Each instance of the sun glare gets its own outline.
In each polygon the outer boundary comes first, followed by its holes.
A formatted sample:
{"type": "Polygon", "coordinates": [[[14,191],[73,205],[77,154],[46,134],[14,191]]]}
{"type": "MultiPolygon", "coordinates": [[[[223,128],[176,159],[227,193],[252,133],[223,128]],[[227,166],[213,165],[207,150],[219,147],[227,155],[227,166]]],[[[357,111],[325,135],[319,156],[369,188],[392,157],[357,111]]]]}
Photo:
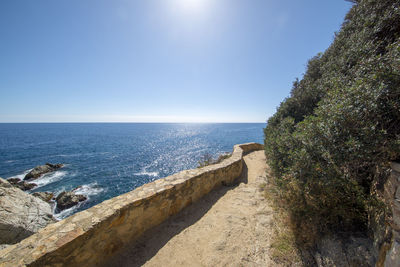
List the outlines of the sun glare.
{"type": "Polygon", "coordinates": [[[180,3],[184,9],[191,10],[196,10],[201,9],[205,2],[205,0],[180,0],[181,3],[180,3]]]}
{"type": "Polygon", "coordinates": [[[176,8],[180,9],[182,13],[183,12],[189,15],[204,13],[209,7],[210,0],[174,0],[176,8]]]}

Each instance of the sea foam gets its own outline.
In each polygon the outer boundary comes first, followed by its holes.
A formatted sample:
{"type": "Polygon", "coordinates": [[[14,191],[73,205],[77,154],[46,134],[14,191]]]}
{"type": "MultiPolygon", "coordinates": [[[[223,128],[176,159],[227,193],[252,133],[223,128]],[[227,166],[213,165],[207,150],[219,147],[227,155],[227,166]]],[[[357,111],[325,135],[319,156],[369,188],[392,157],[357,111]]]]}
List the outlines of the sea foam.
{"type": "Polygon", "coordinates": [[[60,180],[69,173],[66,171],[57,171],[55,172],[49,173],[42,176],[37,179],[32,181],[33,183],[37,184],[37,188],[36,186],[35,189],[43,186],[60,180]]]}
{"type": "Polygon", "coordinates": [[[90,199],[90,196],[96,195],[104,191],[104,188],[101,188],[95,181],[94,183],[88,184],[83,185],[72,191],[76,194],[80,194],[83,195],[87,197],[87,200],[79,203],[76,205],[70,208],[63,210],[58,213],[56,213],[56,206],[54,202],[53,211],[53,215],[57,220],[61,220],[75,213],[83,203],[90,199]]]}
{"type": "Polygon", "coordinates": [[[159,173],[157,172],[149,172],[145,170],[142,171],[137,173],[134,173],[134,175],[139,176],[146,176],[155,177],[159,176],[159,173]]]}
{"type": "Polygon", "coordinates": [[[34,169],[30,169],[28,170],[27,170],[20,174],[16,175],[15,175],[9,178],[18,178],[22,180],[23,180],[26,175],[27,174],[32,170],[34,169]]]}
{"type": "Polygon", "coordinates": [[[61,220],[75,213],[76,210],[80,207],[83,202],[81,202],[76,205],[70,208],[64,210],[58,213],[55,213],[56,207],[56,205],[54,205],[53,210],[53,217],[58,220],[61,220]]]}
{"type": "Polygon", "coordinates": [[[87,184],[83,185],[72,191],[76,194],[79,194],[84,195],[88,197],[99,194],[100,193],[104,191],[104,188],[100,187],[97,183],[98,182],[93,182],[95,183],[87,184]]]}

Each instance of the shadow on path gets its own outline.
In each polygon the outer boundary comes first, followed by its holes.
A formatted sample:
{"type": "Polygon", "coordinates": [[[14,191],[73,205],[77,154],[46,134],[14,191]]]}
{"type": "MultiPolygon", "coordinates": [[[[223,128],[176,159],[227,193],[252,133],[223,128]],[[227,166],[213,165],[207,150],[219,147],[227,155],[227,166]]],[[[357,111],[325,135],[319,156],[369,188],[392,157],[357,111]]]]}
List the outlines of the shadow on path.
{"type": "Polygon", "coordinates": [[[211,191],[211,192],[198,201],[187,207],[177,214],[171,217],[159,225],[147,231],[137,240],[127,245],[117,253],[103,265],[108,267],[121,266],[129,266],[134,267],[143,265],[150,259],[175,236],[201,219],[212,207],[215,203],[229,191],[237,187],[241,183],[248,183],[248,167],[243,159],[243,171],[236,184],[229,186],[223,186],[211,191]]]}

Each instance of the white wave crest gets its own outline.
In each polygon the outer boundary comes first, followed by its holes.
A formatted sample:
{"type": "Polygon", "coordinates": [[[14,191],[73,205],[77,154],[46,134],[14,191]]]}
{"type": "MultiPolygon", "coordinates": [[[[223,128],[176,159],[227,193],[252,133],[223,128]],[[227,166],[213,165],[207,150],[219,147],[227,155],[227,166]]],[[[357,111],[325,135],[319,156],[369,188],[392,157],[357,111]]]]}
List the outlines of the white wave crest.
{"type": "Polygon", "coordinates": [[[42,176],[37,179],[32,181],[33,183],[37,184],[37,187],[35,189],[43,186],[60,180],[65,176],[66,176],[68,172],[64,171],[56,171],[42,176]]]}
{"type": "Polygon", "coordinates": [[[58,220],[61,220],[73,214],[80,206],[82,202],[80,202],[80,203],[72,207],[61,211],[62,212],[56,213],[55,214],[56,206],[55,204],[54,206],[53,213],[53,217],[58,220]]]}
{"type": "Polygon", "coordinates": [[[72,191],[76,194],[86,195],[87,199],[86,201],[80,202],[76,205],[70,208],[63,210],[58,213],[56,213],[56,203],[53,207],[53,215],[57,220],[61,220],[75,213],[78,208],[85,202],[89,199],[90,199],[90,196],[96,195],[104,191],[104,188],[101,188],[95,181],[94,183],[83,185],[82,185],[72,191]]]}
{"type": "Polygon", "coordinates": [[[148,176],[155,177],[159,176],[159,173],[157,172],[148,172],[145,170],[137,173],[134,173],[134,175],[141,176],[148,176]]]}
{"type": "Polygon", "coordinates": [[[94,183],[83,185],[78,187],[77,189],[73,190],[74,193],[84,195],[88,197],[91,196],[96,195],[104,191],[104,188],[100,187],[95,181],[94,183]]]}
{"type": "Polygon", "coordinates": [[[9,178],[18,178],[22,180],[23,180],[26,175],[27,174],[32,170],[34,169],[30,169],[28,170],[27,170],[20,174],[16,175],[15,175],[9,178]]]}

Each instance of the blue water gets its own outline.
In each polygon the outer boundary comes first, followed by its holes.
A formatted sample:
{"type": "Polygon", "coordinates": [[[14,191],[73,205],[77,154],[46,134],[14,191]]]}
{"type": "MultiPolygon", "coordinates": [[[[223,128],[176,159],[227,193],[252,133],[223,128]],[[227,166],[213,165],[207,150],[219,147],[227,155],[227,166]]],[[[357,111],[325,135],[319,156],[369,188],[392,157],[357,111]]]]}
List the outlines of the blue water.
{"type": "Polygon", "coordinates": [[[6,178],[15,177],[23,178],[28,171],[36,166],[47,162],[54,163],[64,163],[65,167],[57,171],[46,175],[33,182],[39,185],[30,192],[43,191],[49,191],[57,193],[66,190],[71,190],[79,186],[84,186],[77,191],[87,196],[88,200],[75,207],[57,214],[56,217],[63,218],[77,212],[88,208],[105,200],[132,190],[144,184],[186,169],[195,168],[202,155],[209,153],[216,157],[225,152],[231,152],[234,145],[239,143],[254,142],[263,143],[263,128],[266,124],[158,124],[136,123],[51,123],[49,124],[0,124],[0,177],[6,178]]]}

